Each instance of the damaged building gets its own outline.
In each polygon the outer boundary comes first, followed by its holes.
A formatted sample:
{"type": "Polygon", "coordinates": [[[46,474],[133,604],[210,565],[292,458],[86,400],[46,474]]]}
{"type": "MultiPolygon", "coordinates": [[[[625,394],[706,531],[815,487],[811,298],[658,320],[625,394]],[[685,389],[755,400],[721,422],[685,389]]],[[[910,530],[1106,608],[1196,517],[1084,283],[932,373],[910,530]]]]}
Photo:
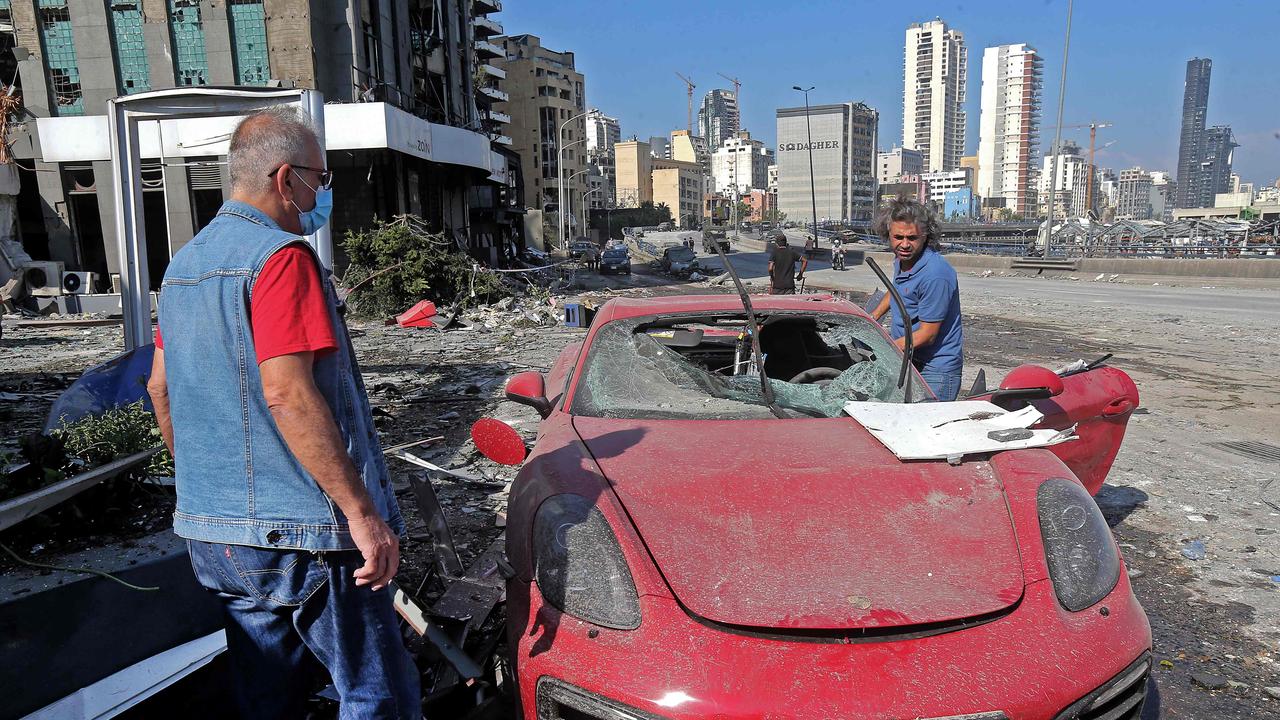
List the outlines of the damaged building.
{"type": "MultiPolygon", "coordinates": [[[[523,205],[519,156],[508,149],[504,115],[489,109],[503,94],[499,87],[503,72],[491,64],[503,51],[490,41],[504,30],[491,15],[501,10],[500,0],[352,0],[330,3],[275,0],[0,0],[0,26],[8,23],[4,55],[15,59],[21,106],[8,117],[7,132],[18,176],[14,227],[0,234],[19,240],[25,252],[54,272],[68,270],[81,291],[109,291],[119,271],[107,106],[110,98],[178,87],[294,87],[320,90],[325,100],[324,124],[328,165],[335,173],[334,239],[369,226],[375,219],[413,213],[479,260],[495,264],[520,251],[523,205]]],[[[142,132],[144,218],[153,287],[158,285],[168,258],[209,222],[229,193],[225,156],[230,124],[183,118],[142,132]]],[[[334,261],[340,274],[344,264],[340,254],[334,261]]]]}

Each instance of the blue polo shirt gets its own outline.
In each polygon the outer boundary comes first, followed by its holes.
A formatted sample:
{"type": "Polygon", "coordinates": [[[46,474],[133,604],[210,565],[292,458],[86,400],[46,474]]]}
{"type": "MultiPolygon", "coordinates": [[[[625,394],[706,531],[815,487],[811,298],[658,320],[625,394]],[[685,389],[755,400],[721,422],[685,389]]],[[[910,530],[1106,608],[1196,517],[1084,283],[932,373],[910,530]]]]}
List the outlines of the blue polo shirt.
{"type": "MultiPolygon", "coordinates": [[[[909,271],[900,271],[898,260],[894,261],[894,281],[913,323],[913,330],[918,330],[919,322],[942,322],[939,333],[930,345],[915,348],[914,364],[923,371],[948,372],[962,370],[963,358],[963,335],[957,274],[947,261],[931,248],[927,248],[909,271]]],[[[892,317],[891,335],[896,339],[905,334],[896,302],[891,301],[890,313],[892,317]]]]}

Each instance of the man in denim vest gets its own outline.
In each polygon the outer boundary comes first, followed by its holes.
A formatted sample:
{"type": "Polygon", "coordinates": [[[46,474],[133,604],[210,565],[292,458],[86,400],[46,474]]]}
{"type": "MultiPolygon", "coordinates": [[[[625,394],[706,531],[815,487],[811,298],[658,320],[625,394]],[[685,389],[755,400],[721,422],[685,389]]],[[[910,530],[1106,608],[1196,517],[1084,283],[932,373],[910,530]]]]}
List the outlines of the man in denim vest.
{"type": "Polygon", "coordinates": [[[249,115],[232,134],[228,162],[233,193],[213,221],[173,257],[162,284],[155,358],[148,387],[164,439],[175,457],[177,494],[175,532],[186,539],[195,575],[223,604],[236,696],[245,718],[303,717],[315,659],[325,666],[340,696],[343,718],[420,718],[419,676],[400,636],[388,584],[397,571],[403,525],[374,427],[367,397],[329,274],[302,239],[326,223],[331,205],[331,176],[313,130],[289,107],[249,115]]]}

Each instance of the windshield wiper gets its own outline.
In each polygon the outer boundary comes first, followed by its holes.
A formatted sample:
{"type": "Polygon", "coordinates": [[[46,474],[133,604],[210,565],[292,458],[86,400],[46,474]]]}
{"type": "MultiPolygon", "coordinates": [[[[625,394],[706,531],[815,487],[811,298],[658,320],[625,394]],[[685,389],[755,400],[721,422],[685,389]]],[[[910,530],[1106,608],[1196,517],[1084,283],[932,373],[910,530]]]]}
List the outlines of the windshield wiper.
{"type": "Polygon", "coordinates": [[[779,419],[784,419],[788,417],[777,403],[771,386],[767,377],[762,357],[758,335],[759,328],[749,296],[735,269],[718,242],[712,243],[723,262],[726,269],[732,279],[742,301],[747,318],[749,336],[751,341],[752,359],[758,370],[763,398],[771,412],[779,419]]]}
{"type": "Polygon", "coordinates": [[[885,286],[892,299],[895,301],[904,326],[904,336],[903,359],[900,371],[897,387],[904,388],[904,403],[911,403],[911,390],[909,369],[911,365],[913,354],[913,330],[911,320],[907,312],[901,296],[894,285],[872,257],[868,255],[865,260],[885,286]]]}

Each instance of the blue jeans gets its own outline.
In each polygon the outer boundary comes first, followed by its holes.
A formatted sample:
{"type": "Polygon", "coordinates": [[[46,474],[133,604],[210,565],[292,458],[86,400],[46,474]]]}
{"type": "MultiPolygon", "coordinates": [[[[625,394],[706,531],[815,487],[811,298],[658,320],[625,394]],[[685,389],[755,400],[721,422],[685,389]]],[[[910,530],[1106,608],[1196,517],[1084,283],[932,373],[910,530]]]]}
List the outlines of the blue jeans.
{"type": "Polygon", "coordinates": [[[390,591],[356,587],[351,573],[364,563],[358,551],[327,551],[278,550],[188,540],[188,548],[196,579],[222,601],[236,700],[244,718],[303,718],[315,659],[326,667],[340,698],[340,718],[387,718],[419,720],[422,716],[418,671],[401,637],[390,591]]]}
{"type": "Polygon", "coordinates": [[[921,369],[920,374],[940,401],[948,402],[956,400],[960,389],[962,369],[951,371],[940,372],[927,369],[921,369]]]}

